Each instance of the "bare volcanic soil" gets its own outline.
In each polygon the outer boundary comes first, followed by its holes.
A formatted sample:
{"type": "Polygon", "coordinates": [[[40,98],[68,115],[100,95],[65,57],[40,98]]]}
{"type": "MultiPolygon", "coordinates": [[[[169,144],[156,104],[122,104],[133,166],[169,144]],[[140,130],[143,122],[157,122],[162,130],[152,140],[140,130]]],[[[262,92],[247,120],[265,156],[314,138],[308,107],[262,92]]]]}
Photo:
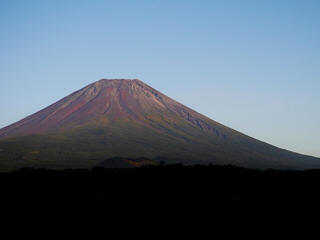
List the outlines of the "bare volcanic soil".
{"type": "MultiPolygon", "coordinates": [[[[28,167],[61,169],[70,168],[89,168],[103,164],[113,167],[111,163],[106,164],[107,159],[112,159],[116,166],[123,164],[114,160],[124,158],[130,159],[139,158],[145,158],[154,165],[162,161],[169,163],[181,162],[187,164],[199,163],[204,164],[210,163],[223,165],[230,164],[241,166],[257,168],[314,168],[320,166],[320,159],[287,151],[257,140],[238,132],[212,120],[170,98],[139,80],[114,79],[110,80],[102,79],[83,88],[73,93],[48,107],[13,124],[0,130],[0,170],[10,170],[28,167]]],[[[136,165],[136,162],[126,161],[124,165],[136,165]]]]}

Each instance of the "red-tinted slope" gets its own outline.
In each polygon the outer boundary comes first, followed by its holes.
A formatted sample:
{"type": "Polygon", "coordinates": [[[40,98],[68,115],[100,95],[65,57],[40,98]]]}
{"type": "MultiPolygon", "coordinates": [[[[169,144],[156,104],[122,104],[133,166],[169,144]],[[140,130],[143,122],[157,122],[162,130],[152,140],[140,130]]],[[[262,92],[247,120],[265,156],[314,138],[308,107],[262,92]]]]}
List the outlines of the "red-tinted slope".
{"type": "Polygon", "coordinates": [[[54,104],[14,124],[0,130],[0,138],[49,133],[65,127],[73,127],[95,121],[102,121],[126,119],[132,121],[141,121],[145,120],[146,116],[153,115],[165,116],[167,114],[169,119],[175,116],[180,117],[197,127],[203,130],[212,131],[219,135],[218,130],[214,128],[207,123],[209,119],[173,100],[139,80],[130,80],[120,79],[108,80],[102,79],[66,97],[54,104]]]}

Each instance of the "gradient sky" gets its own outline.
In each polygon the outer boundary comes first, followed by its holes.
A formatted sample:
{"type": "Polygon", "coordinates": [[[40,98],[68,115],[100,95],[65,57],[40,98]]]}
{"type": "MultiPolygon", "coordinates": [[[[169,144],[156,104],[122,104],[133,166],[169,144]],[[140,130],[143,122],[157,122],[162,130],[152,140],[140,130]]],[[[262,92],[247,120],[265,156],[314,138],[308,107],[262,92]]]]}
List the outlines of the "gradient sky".
{"type": "Polygon", "coordinates": [[[12,123],[49,105],[74,91],[102,78],[138,78],[171,97],[217,121],[251,136],[283,148],[320,157],[320,1],[316,0],[206,0],[144,0],[117,0],[113,1],[105,0],[37,0],[0,0],[0,7],[0,128],[12,123]]]}

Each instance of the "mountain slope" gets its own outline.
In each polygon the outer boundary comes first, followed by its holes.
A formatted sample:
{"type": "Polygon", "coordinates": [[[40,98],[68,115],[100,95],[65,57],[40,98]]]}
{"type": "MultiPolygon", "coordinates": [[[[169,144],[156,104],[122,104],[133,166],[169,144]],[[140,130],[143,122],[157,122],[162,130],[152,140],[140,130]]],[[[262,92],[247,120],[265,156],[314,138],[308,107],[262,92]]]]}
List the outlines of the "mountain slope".
{"type": "Polygon", "coordinates": [[[118,79],[110,80],[102,79],[68,96],[48,107],[18,122],[0,130],[0,169],[12,169],[32,166],[36,167],[63,168],[92,167],[112,157],[136,158],[143,157],[170,162],[232,164],[249,167],[300,168],[320,167],[320,159],[298,154],[280,149],[247,136],[218,123],[177,102],[139,80],[132,80],[118,79]]]}

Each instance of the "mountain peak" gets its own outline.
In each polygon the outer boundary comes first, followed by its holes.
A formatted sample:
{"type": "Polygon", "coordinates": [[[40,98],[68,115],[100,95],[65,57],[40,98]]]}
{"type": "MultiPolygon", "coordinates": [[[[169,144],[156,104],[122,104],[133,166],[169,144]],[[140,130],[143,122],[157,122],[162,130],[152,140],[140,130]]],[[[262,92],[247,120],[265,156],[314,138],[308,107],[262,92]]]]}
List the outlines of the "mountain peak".
{"type": "Polygon", "coordinates": [[[132,84],[136,82],[142,83],[145,84],[144,82],[138,79],[107,79],[103,78],[93,83],[95,85],[104,84],[102,85],[113,84],[132,84]]]}
{"type": "Polygon", "coordinates": [[[103,78],[93,83],[101,83],[116,82],[120,82],[118,83],[125,82],[131,82],[138,81],[142,82],[141,80],[137,79],[127,79],[121,78],[123,79],[118,78],[112,79],[107,79],[103,78]]]}
{"type": "Polygon", "coordinates": [[[101,79],[97,81],[91,84],[90,84],[86,87],[83,89],[94,89],[94,92],[104,90],[109,88],[113,88],[118,91],[126,87],[127,88],[139,87],[140,88],[150,88],[149,86],[142,81],[138,79],[101,79]]]}

